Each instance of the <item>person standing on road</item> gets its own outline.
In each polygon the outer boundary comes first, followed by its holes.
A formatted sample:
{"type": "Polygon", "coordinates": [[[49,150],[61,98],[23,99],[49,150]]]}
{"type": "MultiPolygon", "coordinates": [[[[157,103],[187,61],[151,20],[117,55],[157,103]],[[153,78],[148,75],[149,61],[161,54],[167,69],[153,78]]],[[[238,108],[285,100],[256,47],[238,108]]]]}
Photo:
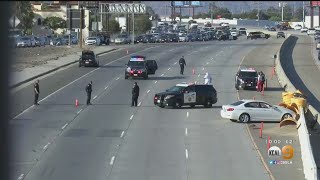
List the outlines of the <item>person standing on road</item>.
{"type": "Polygon", "coordinates": [[[184,70],[184,66],[186,66],[186,63],[183,55],[181,59],[180,57],[179,63],[180,67],[180,74],[183,75],[184,70]]]}
{"type": "Polygon", "coordinates": [[[92,81],[90,81],[90,82],[86,87],[87,99],[87,103],[85,104],[90,105],[91,105],[91,100],[92,86],[92,81]]]}
{"type": "Polygon", "coordinates": [[[265,74],[261,71],[260,70],[261,78],[261,82],[262,80],[261,85],[261,91],[265,90],[264,89],[265,83],[265,74]]]}
{"type": "Polygon", "coordinates": [[[37,80],[34,85],[34,95],[35,93],[34,100],[34,105],[39,105],[38,100],[40,91],[39,84],[39,80],[37,80]]]}
{"type": "Polygon", "coordinates": [[[139,95],[139,85],[138,87],[137,82],[135,82],[133,87],[132,90],[132,101],[131,106],[137,106],[138,99],[139,95]]]}
{"type": "Polygon", "coordinates": [[[261,92],[262,88],[261,89],[262,81],[262,76],[260,71],[258,74],[258,80],[257,78],[258,81],[257,88],[258,86],[257,91],[257,92],[261,92]]]}
{"type": "Polygon", "coordinates": [[[205,82],[204,83],[204,84],[208,85],[212,83],[212,79],[211,75],[207,72],[204,77],[205,82]]]}

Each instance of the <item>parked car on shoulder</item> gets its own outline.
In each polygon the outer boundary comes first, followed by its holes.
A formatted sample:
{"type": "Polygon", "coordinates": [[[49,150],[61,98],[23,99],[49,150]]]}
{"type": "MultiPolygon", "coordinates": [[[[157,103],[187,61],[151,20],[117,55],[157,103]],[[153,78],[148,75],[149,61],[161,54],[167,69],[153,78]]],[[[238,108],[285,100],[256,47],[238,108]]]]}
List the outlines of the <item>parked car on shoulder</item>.
{"type": "Polygon", "coordinates": [[[85,41],[85,45],[101,45],[101,41],[99,37],[88,37],[85,41]]]}
{"type": "Polygon", "coordinates": [[[296,113],[289,109],[276,105],[272,105],[264,101],[260,100],[250,100],[246,99],[248,100],[241,100],[227,105],[223,105],[220,114],[222,118],[228,119],[232,121],[238,121],[242,123],[248,123],[252,121],[270,121],[279,122],[283,120],[292,117],[290,118],[294,118],[296,117],[296,113]]]}
{"type": "Polygon", "coordinates": [[[122,35],[119,35],[115,38],[114,43],[117,44],[130,44],[131,42],[131,40],[129,36],[125,34],[120,34],[122,35]]]}
{"type": "Polygon", "coordinates": [[[307,32],[307,35],[314,35],[316,32],[315,28],[309,28],[307,32]]]}

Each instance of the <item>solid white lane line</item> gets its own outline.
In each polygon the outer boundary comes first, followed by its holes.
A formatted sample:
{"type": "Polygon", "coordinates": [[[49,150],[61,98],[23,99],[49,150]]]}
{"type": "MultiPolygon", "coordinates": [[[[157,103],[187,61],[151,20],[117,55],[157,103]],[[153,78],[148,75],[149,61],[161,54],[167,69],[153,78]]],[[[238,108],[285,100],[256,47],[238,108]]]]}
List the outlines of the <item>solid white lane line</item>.
{"type": "Polygon", "coordinates": [[[104,89],[106,90],[108,87],[107,85],[104,89]]]}
{"type": "Polygon", "coordinates": [[[50,142],[46,144],[43,148],[45,151],[51,143],[50,142]]]}
{"type": "Polygon", "coordinates": [[[198,77],[200,77],[200,74],[198,74],[198,77]]]}
{"type": "Polygon", "coordinates": [[[76,113],[78,114],[83,110],[81,109],[76,113]]]}
{"type": "Polygon", "coordinates": [[[171,68],[168,68],[169,71],[171,68]]]}
{"type": "Polygon", "coordinates": [[[92,98],[94,99],[98,98],[97,97],[97,95],[92,98]]]}
{"type": "Polygon", "coordinates": [[[161,74],[161,76],[164,76],[164,74],[161,74]]]}
{"type": "Polygon", "coordinates": [[[186,116],[187,116],[188,119],[189,115],[189,113],[188,111],[186,116]]]}
{"type": "Polygon", "coordinates": [[[185,128],[185,135],[188,136],[188,128],[185,128]]]}
{"type": "Polygon", "coordinates": [[[149,93],[151,91],[149,90],[146,92],[149,93]]]}
{"type": "Polygon", "coordinates": [[[61,130],[65,129],[68,124],[67,122],[61,129],[63,129],[61,130]]]}
{"type": "Polygon", "coordinates": [[[130,120],[132,120],[134,115],[131,115],[130,120]]]}
{"type": "Polygon", "coordinates": [[[121,138],[122,138],[124,134],[124,131],[123,130],[121,134],[120,137],[121,138]]]}
{"type": "Polygon", "coordinates": [[[24,174],[21,174],[18,178],[17,180],[22,180],[24,178],[24,174]]]}
{"type": "Polygon", "coordinates": [[[153,82],[156,84],[157,82],[158,81],[153,82]]]}
{"type": "Polygon", "coordinates": [[[113,165],[114,164],[115,156],[112,156],[111,160],[110,161],[110,165],[113,165]]]}
{"type": "Polygon", "coordinates": [[[139,102],[137,106],[140,106],[141,104],[141,102],[139,102]]]}
{"type": "Polygon", "coordinates": [[[187,160],[189,156],[188,153],[188,149],[185,149],[185,154],[187,160]]]}

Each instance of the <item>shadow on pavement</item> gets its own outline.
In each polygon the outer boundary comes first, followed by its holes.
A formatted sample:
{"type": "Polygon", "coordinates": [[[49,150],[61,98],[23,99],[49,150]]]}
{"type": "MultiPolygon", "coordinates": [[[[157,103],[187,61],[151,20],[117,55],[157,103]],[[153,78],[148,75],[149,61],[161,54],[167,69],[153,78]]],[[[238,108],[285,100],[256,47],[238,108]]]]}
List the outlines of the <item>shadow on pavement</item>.
{"type": "Polygon", "coordinates": [[[267,91],[284,91],[284,88],[276,87],[268,87],[264,90],[267,91]]]}

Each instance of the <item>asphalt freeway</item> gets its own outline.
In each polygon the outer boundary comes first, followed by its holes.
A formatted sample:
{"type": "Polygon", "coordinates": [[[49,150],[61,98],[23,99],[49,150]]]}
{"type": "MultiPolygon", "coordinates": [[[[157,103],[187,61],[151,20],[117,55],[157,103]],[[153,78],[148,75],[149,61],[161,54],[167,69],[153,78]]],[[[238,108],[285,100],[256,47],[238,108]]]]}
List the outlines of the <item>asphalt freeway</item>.
{"type": "MultiPolygon", "coordinates": [[[[119,52],[110,53],[100,57],[106,65],[97,69],[72,67],[41,80],[40,84],[42,95],[40,105],[31,107],[10,121],[13,141],[11,146],[12,158],[13,179],[38,180],[74,179],[81,180],[96,179],[124,180],[165,179],[192,179],[196,180],[215,179],[270,179],[257,153],[254,149],[244,124],[231,122],[220,118],[221,105],[237,101],[237,93],[234,87],[234,76],[243,57],[256,47],[264,45],[268,40],[263,39],[254,41],[242,37],[235,41],[220,41],[186,43],[142,45],[131,51],[136,55],[143,55],[150,59],[157,60],[159,68],[156,73],[147,80],[124,79],[125,64],[130,56],[119,52]],[[182,82],[193,82],[202,83],[205,72],[212,73],[213,83],[218,92],[218,102],[210,109],[200,107],[176,109],[164,109],[154,106],[153,101],[154,94],[182,82]],[[131,99],[131,89],[135,81],[140,87],[139,107],[130,107],[131,99]],[[85,84],[93,80],[92,106],[84,105],[86,97],[85,92],[85,84]],[[185,75],[180,75],[177,61],[183,55],[186,61],[185,75]],[[74,107],[75,98],[80,101],[79,107],[74,107]],[[195,74],[191,74],[194,68],[195,74]]],[[[15,100],[16,114],[32,103],[32,87],[26,87],[17,92],[15,100]]]]}

